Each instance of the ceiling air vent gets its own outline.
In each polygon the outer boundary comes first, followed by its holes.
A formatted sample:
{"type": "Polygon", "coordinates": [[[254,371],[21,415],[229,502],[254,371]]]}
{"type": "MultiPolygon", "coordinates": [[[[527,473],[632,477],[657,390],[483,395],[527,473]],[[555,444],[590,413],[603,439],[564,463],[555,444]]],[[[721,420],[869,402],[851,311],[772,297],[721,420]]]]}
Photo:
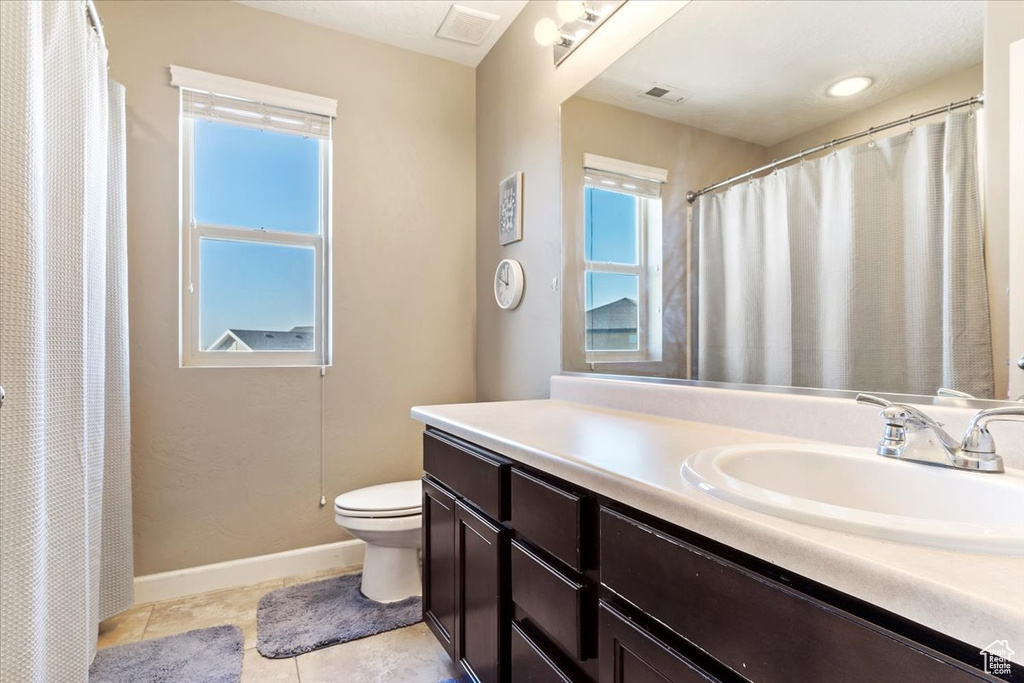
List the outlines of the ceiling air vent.
{"type": "Polygon", "coordinates": [[[687,98],[687,94],[682,89],[667,85],[655,83],[645,90],[637,93],[637,97],[643,99],[656,101],[661,103],[674,105],[682,103],[687,98]]]}
{"type": "Polygon", "coordinates": [[[453,3],[436,33],[437,37],[474,45],[480,45],[500,17],[495,15],[455,4],[453,3]]]}

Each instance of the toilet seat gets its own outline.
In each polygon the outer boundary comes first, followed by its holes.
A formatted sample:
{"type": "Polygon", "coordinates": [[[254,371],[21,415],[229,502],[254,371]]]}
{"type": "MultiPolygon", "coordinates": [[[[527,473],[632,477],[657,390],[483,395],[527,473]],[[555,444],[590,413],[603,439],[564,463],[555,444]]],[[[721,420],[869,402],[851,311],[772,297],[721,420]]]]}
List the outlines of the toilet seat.
{"type": "Polygon", "coordinates": [[[412,480],[368,487],[344,493],[335,498],[335,515],[350,518],[392,518],[416,516],[421,514],[422,488],[420,480],[412,480]]]}

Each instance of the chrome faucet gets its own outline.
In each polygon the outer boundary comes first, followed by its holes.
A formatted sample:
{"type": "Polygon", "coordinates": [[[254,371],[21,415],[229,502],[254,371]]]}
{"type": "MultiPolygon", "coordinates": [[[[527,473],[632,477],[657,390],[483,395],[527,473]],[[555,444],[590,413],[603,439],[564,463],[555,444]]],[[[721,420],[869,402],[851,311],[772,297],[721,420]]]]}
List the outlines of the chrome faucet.
{"type": "Polygon", "coordinates": [[[986,472],[1004,472],[1003,459],[996,453],[994,441],[986,426],[992,421],[1005,420],[1024,421],[1024,406],[1008,406],[979,411],[973,418],[962,440],[958,441],[943,429],[942,425],[920,410],[910,405],[895,403],[867,394],[857,394],[857,403],[875,406],[882,409],[879,414],[885,421],[885,428],[882,440],[878,443],[877,451],[879,455],[913,462],[986,472]]]}

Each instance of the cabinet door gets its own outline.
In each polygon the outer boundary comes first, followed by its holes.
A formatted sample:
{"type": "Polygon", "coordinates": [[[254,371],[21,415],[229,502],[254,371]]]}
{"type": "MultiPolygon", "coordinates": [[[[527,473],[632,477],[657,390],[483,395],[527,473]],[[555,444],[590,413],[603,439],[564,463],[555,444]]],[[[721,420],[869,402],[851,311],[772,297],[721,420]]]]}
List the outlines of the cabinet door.
{"type": "Polygon", "coordinates": [[[633,622],[620,612],[602,600],[599,604],[600,660],[600,683],[714,683],[714,679],[633,622]]]}
{"type": "Polygon", "coordinates": [[[456,563],[457,567],[456,590],[456,656],[469,675],[481,683],[498,683],[503,680],[507,646],[506,590],[503,570],[507,565],[506,532],[500,527],[457,500],[455,513],[456,563]]]}
{"type": "Polygon", "coordinates": [[[456,567],[455,550],[455,520],[456,500],[452,494],[424,478],[423,484],[422,521],[423,545],[423,589],[422,593],[423,619],[450,656],[455,661],[456,567]]]}

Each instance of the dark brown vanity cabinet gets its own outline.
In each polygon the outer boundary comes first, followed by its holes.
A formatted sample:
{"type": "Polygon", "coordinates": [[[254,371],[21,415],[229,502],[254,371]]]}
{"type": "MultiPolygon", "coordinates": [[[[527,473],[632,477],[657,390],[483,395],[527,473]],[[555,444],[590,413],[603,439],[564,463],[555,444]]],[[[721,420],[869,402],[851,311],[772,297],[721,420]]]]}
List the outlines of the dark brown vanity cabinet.
{"type": "Polygon", "coordinates": [[[854,683],[952,683],[1024,681],[1019,665],[1001,679],[985,673],[976,648],[743,553],[431,429],[424,439],[424,619],[446,649],[474,680],[489,683],[854,683]]]}
{"type": "Polygon", "coordinates": [[[423,550],[422,571],[424,620],[451,658],[456,660],[455,645],[455,573],[455,521],[456,501],[454,495],[424,477],[422,507],[423,550]]]}
{"type": "Polygon", "coordinates": [[[498,683],[506,678],[501,674],[507,666],[505,656],[508,626],[505,613],[504,563],[506,555],[506,530],[457,500],[455,533],[456,541],[456,650],[458,660],[472,677],[481,683],[498,683]]]}
{"type": "Polygon", "coordinates": [[[507,576],[508,532],[498,519],[506,507],[509,461],[448,436],[428,431],[424,436],[423,523],[423,614],[425,622],[448,653],[473,679],[482,683],[500,683],[507,680],[508,658],[507,576]]]}
{"type": "Polygon", "coordinates": [[[602,600],[599,606],[600,656],[600,683],[664,683],[668,681],[679,683],[712,683],[716,680],[640,626],[631,621],[629,617],[602,600]]]}

